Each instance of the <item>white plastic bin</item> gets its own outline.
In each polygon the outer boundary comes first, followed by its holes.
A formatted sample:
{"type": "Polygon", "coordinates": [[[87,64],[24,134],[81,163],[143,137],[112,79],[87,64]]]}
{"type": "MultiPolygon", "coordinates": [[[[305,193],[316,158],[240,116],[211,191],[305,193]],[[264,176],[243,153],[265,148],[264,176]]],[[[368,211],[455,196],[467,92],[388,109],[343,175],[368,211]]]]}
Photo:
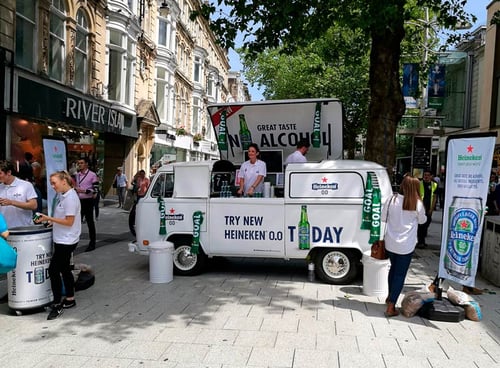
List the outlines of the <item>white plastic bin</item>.
{"type": "Polygon", "coordinates": [[[173,243],[166,241],[157,241],[159,242],[154,242],[149,245],[149,259],[150,281],[152,283],[167,283],[173,280],[173,255],[174,247],[173,243]]]}
{"type": "Polygon", "coordinates": [[[370,296],[381,296],[386,297],[388,294],[388,275],[390,267],[390,260],[378,260],[372,257],[368,254],[363,254],[362,258],[363,268],[363,294],[370,296]]]}

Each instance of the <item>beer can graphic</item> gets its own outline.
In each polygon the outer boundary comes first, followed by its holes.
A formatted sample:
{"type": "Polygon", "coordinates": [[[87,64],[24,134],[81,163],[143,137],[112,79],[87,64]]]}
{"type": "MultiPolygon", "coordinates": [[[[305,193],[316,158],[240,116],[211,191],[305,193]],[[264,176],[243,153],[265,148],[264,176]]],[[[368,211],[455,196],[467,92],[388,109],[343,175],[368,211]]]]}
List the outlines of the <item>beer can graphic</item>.
{"type": "Polygon", "coordinates": [[[444,267],[447,273],[454,277],[464,280],[468,279],[471,275],[473,249],[480,246],[480,237],[477,236],[480,228],[483,211],[482,199],[478,198],[462,197],[454,196],[449,211],[446,251],[444,258],[444,267]]]}
{"type": "Polygon", "coordinates": [[[42,267],[36,267],[34,271],[35,284],[41,284],[45,281],[44,274],[44,268],[42,267]]]}

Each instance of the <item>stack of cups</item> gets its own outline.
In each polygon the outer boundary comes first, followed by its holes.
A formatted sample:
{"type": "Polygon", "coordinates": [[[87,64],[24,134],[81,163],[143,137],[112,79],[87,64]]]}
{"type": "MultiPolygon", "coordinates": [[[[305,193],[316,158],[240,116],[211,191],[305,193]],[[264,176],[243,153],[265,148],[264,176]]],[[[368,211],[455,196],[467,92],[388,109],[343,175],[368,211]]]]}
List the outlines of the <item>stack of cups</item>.
{"type": "Polygon", "coordinates": [[[271,196],[271,183],[269,182],[264,182],[264,197],[266,198],[270,198],[271,196]]]}

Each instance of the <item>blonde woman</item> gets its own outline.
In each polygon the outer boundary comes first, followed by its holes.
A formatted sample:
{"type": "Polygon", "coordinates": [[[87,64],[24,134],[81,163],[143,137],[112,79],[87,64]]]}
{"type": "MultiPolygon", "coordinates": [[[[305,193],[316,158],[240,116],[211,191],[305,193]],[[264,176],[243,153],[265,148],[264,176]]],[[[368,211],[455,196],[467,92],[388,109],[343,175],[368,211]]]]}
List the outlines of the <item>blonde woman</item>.
{"type": "Polygon", "coordinates": [[[388,277],[389,294],[386,300],[387,305],[387,309],[385,313],[386,317],[390,317],[397,316],[399,313],[395,306],[399,296],[403,288],[405,279],[408,271],[417,241],[417,234],[418,224],[425,223],[426,219],[425,209],[419,193],[420,181],[416,178],[412,176],[405,176],[400,186],[400,194],[396,194],[389,199],[383,207],[382,216],[383,220],[387,218],[385,240],[386,252],[389,258],[391,265],[388,277]]]}
{"type": "Polygon", "coordinates": [[[46,221],[52,224],[53,232],[53,241],[54,249],[49,267],[49,273],[54,300],[49,314],[47,319],[51,320],[60,316],[64,309],[71,308],[77,305],[74,296],[74,280],[70,263],[72,253],[75,249],[80,239],[81,229],[81,210],[80,201],[78,195],[73,187],[73,182],[71,176],[66,171],[58,171],[50,175],[50,183],[52,187],[56,192],[56,196],[51,216],[40,214],[37,223],[46,221]],[[62,282],[64,282],[66,296],[62,301],[62,282]]]}

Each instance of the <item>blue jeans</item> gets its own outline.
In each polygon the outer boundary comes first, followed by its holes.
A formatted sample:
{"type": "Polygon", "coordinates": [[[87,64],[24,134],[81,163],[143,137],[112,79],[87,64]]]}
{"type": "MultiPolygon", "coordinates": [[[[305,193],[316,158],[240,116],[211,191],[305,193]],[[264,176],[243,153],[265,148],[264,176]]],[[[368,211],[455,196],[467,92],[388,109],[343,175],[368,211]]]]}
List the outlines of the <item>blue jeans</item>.
{"type": "Polygon", "coordinates": [[[388,255],[391,265],[388,276],[389,297],[389,301],[395,304],[403,288],[405,280],[412,258],[414,252],[404,255],[397,254],[386,250],[386,254],[388,255]]]}

